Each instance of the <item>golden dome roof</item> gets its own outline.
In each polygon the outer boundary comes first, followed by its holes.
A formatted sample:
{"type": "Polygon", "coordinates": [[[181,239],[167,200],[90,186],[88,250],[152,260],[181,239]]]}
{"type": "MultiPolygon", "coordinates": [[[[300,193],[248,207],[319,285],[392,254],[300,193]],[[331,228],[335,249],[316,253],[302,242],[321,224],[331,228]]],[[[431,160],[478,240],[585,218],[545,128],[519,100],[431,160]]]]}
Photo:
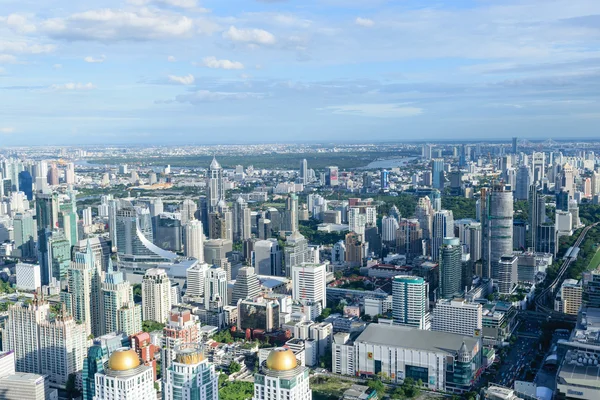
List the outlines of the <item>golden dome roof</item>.
{"type": "Polygon", "coordinates": [[[132,349],[121,348],[114,351],[111,355],[108,362],[108,368],[115,371],[125,371],[133,369],[140,365],[140,360],[137,353],[132,349]]]}
{"type": "Polygon", "coordinates": [[[295,355],[290,349],[282,348],[276,348],[271,351],[266,361],[266,367],[271,370],[280,371],[288,371],[293,369],[297,367],[297,360],[295,355]]]}

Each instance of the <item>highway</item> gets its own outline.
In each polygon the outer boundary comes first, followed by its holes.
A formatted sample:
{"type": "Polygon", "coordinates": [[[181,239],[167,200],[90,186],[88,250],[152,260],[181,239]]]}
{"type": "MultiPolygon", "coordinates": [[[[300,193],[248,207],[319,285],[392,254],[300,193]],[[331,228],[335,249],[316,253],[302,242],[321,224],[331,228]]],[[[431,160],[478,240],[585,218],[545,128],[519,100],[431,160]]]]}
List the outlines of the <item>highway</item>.
{"type": "MultiPolygon", "coordinates": [[[[537,311],[550,315],[555,313],[554,309],[546,306],[547,297],[553,297],[560,284],[562,284],[564,276],[572,262],[576,259],[569,256],[564,261],[554,281],[541,292],[537,297],[535,301],[537,311]]],[[[599,223],[595,223],[586,227],[585,227],[572,247],[575,248],[579,247],[585,238],[589,230],[597,225],[599,223]]]]}

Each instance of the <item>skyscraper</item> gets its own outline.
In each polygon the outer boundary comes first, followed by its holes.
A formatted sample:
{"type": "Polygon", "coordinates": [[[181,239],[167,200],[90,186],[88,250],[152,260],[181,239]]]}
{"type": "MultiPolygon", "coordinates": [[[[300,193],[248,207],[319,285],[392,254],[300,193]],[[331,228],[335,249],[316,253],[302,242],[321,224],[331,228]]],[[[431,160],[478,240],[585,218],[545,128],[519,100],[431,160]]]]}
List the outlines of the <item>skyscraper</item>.
{"type": "Polygon", "coordinates": [[[299,400],[312,400],[312,393],[310,389],[309,376],[309,369],[301,365],[297,360],[295,355],[290,349],[284,348],[275,348],[261,365],[254,378],[254,395],[252,400],[286,400],[290,399],[299,400]]]}
{"type": "Polygon", "coordinates": [[[227,274],[225,270],[218,267],[214,266],[207,270],[204,285],[205,285],[204,294],[204,304],[206,309],[210,309],[210,303],[214,301],[220,301],[221,305],[228,305],[228,293],[227,274]]]}
{"type": "Polygon", "coordinates": [[[517,268],[518,257],[511,254],[507,254],[500,257],[498,264],[497,278],[494,278],[498,285],[498,289],[499,293],[504,294],[510,294],[516,289],[518,278],[518,266],[517,268]]]}
{"type": "Polygon", "coordinates": [[[428,324],[428,285],[424,278],[404,275],[400,275],[393,278],[392,283],[392,312],[394,324],[406,325],[416,327],[420,329],[429,329],[428,324]]]}
{"type": "Polygon", "coordinates": [[[204,232],[203,227],[201,222],[197,220],[192,220],[187,223],[184,227],[184,238],[185,242],[184,246],[185,256],[192,257],[197,259],[199,263],[204,263],[204,232]]]}
{"type": "Polygon", "coordinates": [[[518,152],[518,139],[517,137],[513,137],[512,140],[512,154],[517,154],[518,152]]]}
{"type": "Polygon", "coordinates": [[[293,193],[288,196],[286,200],[285,219],[286,225],[284,229],[291,232],[294,232],[298,230],[298,199],[297,194],[293,193]]]}
{"type": "Polygon", "coordinates": [[[251,238],[252,233],[251,230],[251,211],[246,202],[242,197],[238,197],[236,201],[233,206],[233,241],[242,241],[251,238]]]}
{"type": "Polygon", "coordinates": [[[47,285],[51,282],[53,278],[59,281],[66,282],[68,278],[68,272],[71,262],[71,243],[61,231],[45,231],[43,235],[38,238],[38,259],[42,275],[42,284],[47,285]]]}
{"type": "Polygon", "coordinates": [[[153,371],[152,367],[141,364],[139,357],[133,349],[122,348],[113,352],[108,360],[104,365],[104,370],[95,374],[95,400],[128,400],[149,399],[157,397],[154,387],[153,371]]]}
{"type": "Polygon", "coordinates": [[[102,285],[102,297],[104,332],[124,332],[129,336],[137,333],[142,330],[142,317],[141,304],[134,304],[133,293],[133,289],[130,283],[123,278],[123,273],[119,271],[111,271],[105,275],[105,279],[102,285]]]}
{"type": "Polygon", "coordinates": [[[295,266],[309,261],[309,251],[308,242],[304,236],[297,231],[294,231],[291,235],[287,236],[284,250],[286,277],[291,277],[291,269],[295,266]]]}
{"type": "Polygon", "coordinates": [[[381,171],[380,176],[380,186],[381,190],[384,190],[389,188],[389,172],[385,169],[381,171]]]}
{"type": "Polygon", "coordinates": [[[213,213],[218,211],[218,205],[221,200],[225,201],[225,193],[223,181],[223,171],[221,166],[214,157],[208,169],[207,192],[207,201],[208,213],[213,213]]]}
{"type": "Polygon", "coordinates": [[[490,189],[482,189],[482,198],[482,264],[483,276],[497,280],[499,276],[498,273],[498,266],[501,256],[508,254],[512,254],[513,246],[513,196],[512,191],[501,185],[497,185],[490,189]]]}
{"type": "Polygon", "coordinates": [[[338,174],[338,167],[336,166],[331,166],[326,168],[325,179],[325,185],[331,187],[336,187],[339,185],[338,174]]]}
{"type": "Polygon", "coordinates": [[[29,171],[21,171],[18,176],[19,182],[19,187],[22,192],[24,192],[28,200],[31,201],[33,198],[33,179],[29,171]]]}
{"type": "Polygon", "coordinates": [[[423,255],[423,234],[418,219],[401,219],[398,227],[396,245],[396,250],[400,254],[406,255],[408,260],[413,260],[415,257],[423,255]]]}
{"type": "Polygon", "coordinates": [[[30,212],[25,212],[16,214],[13,220],[13,230],[15,245],[13,252],[13,255],[17,257],[21,257],[25,259],[33,259],[35,256],[34,223],[33,217],[30,212]]]}
{"type": "Polygon", "coordinates": [[[218,400],[218,375],[215,371],[214,365],[207,360],[204,355],[201,346],[195,343],[191,343],[178,346],[175,350],[175,359],[169,368],[165,368],[163,394],[164,400],[177,400],[184,399],[207,400],[218,400]]]}
{"type": "Polygon", "coordinates": [[[531,182],[531,177],[529,168],[525,165],[521,165],[517,171],[515,193],[515,200],[528,200],[529,189],[531,182]]]}
{"type": "Polygon", "coordinates": [[[52,230],[59,227],[58,216],[59,209],[58,198],[58,193],[47,194],[41,193],[36,193],[36,207],[37,227],[38,231],[42,231],[46,229],[52,230]]]}
{"type": "Polygon", "coordinates": [[[283,269],[283,253],[276,239],[270,239],[268,240],[259,240],[254,245],[253,259],[254,261],[253,265],[256,271],[259,275],[284,276],[285,272],[283,269]]]}
{"type": "Polygon", "coordinates": [[[195,201],[190,199],[185,199],[182,204],[180,214],[181,212],[181,223],[184,225],[188,222],[195,219],[195,217],[197,209],[197,205],[195,201]]]}
{"type": "Polygon", "coordinates": [[[293,267],[291,277],[293,286],[292,289],[292,298],[297,301],[304,300],[310,301],[316,303],[320,303],[323,310],[326,306],[326,264],[314,264],[304,263],[293,267]]]}
{"type": "Polygon", "coordinates": [[[243,267],[239,269],[232,292],[232,298],[230,304],[236,306],[239,300],[242,300],[255,297],[259,295],[261,291],[260,282],[253,267],[243,267]]]}
{"type": "Polygon", "coordinates": [[[385,245],[389,247],[395,247],[396,243],[397,232],[399,227],[398,221],[395,217],[391,216],[384,216],[382,219],[382,240],[385,245]]]}
{"type": "Polygon", "coordinates": [[[443,244],[439,250],[439,275],[440,297],[446,299],[450,299],[460,294],[463,290],[461,285],[462,277],[462,264],[461,260],[462,252],[462,247],[459,238],[444,238],[443,244]]]}
{"type": "Polygon", "coordinates": [[[454,237],[454,223],[453,212],[450,210],[442,210],[434,213],[433,224],[433,231],[431,243],[432,243],[432,260],[437,261],[439,257],[439,250],[443,243],[444,238],[450,238],[454,237]]]}
{"type": "Polygon", "coordinates": [[[537,227],[544,223],[546,218],[545,197],[540,193],[537,185],[531,184],[529,190],[529,209],[528,218],[529,228],[527,246],[535,250],[537,247],[537,227]]]}
{"type": "Polygon", "coordinates": [[[165,270],[157,268],[147,269],[142,281],[142,310],[143,320],[150,320],[163,323],[168,319],[171,308],[171,283],[165,270]]]}
{"type": "Polygon", "coordinates": [[[189,344],[198,344],[200,337],[200,324],[198,316],[194,315],[190,309],[178,307],[172,309],[167,322],[163,330],[161,357],[163,370],[167,370],[171,365],[172,361],[176,359],[176,350],[178,346],[189,344]]]}
{"type": "Polygon", "coordinates": [[[308,182],[308,168],[307,161],[308,160],[304,159],[301,161],[299,173],[300,183],[304,184],[305,186],[308,182]]]}
{"type": "Polygon", "coordinates": [[[444,159],[432,159],[431,169],[432,171],[432,184],[433,188],[435,188],[439,190],[443,190],[444,186],[444,159]]]}

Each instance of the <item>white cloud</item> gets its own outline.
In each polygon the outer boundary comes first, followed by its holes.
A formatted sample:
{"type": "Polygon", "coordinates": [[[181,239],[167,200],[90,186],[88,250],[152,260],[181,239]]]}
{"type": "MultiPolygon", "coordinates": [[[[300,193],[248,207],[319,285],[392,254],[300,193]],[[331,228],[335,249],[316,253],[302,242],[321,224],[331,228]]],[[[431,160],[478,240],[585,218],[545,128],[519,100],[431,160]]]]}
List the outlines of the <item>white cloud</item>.
{"type": "Polygon", "coordinates": [[[220,92],[205,90],[200,90],[193,93],[180,95],[176,97],[176,101],[181,103],[200,104],[202,103],[219,101],[230,100],[260,99],[264,97],[261,93],[239,92],[220,92]]]}
{"type": "Polygon", "coordinates": [[[366,18],[357,17],[355,21],[355,24],[363,27],[371,27],[374,25],[374,21],[370,19],[366,18]]]}
{"type": "Polygon", "coordinates": [[[17,58],[13,55],[7,54],[0,54],[0,64],[12,64],[17,62],[17,58]]]}
{"type": "Polygon", "coordinates": [[[175,62],[177,61],[175,57],[173,56],[168,56],[167,59],[168,62],[175,62]]]}
{"type": "Polygon", "coordinates": [[[0,17],[0,22],[4,22],[10,29],[17,33],[24,34],[32,33],[36,31],[36,26],[33,24],[28,22],[27,17],[19,14],[11,14],[5,17],[0,17]]]}
{"type": "Polygon", "coordinates": [[[54,45],[49,45],[31,44],[25,41],[4,41],[0,40],[0,53],[21,54],[40,54],[53,52],[57,47],[54,45]]]}
{"type": "Polygon", "coordinates": [[[63,65],[61,64],[54,64],[53,67],[55,69],[62,69],[63,65]]]}
{"type": "Polygon", "coordinates": [[[228,30],[223,33],[223,37],[235,42],[239,42],[259,44],[269,45],[274,44],[276,40],[274,35],[267,31],[260,29],[238,29],[234,26],[230,26],[228,30]]]}
{"type": "Polygon", "coordinates": [[[244,65],[240,62],[227,60],[225,59],[220,60],[213,56],[203,58],[202,66],[203,65],[209,68],[218,69],[235,70],[244,69],[244,65]]]}
{"type": "Polygon", "coordinates": [[[143,9],[136,11],[131,11],[107,9],[102,9],[77,13],[65,18],[55,18],[47,20],[42,24],[43,29],[49,36],[60,39],[73,40],[93,40],[104,41],[127,40],[146,40],[185,37],[191,35],[194,24],[191,18],[155,10],[143,9]]]}
{"type": "Polygon", "coordinates": [[[143,6],[153,4],[160,6],[166,6],[187,9],[192,9],[198,7],[198,0],[128,0],[127,2],[134,5],[143,6]]]}
{"type": "Polygon", "coordinates": [[[193,75],[189,74],[185,76],[183,76],[169,75],[168,77],[170,82],[177,83],[185,85],[190,85],[194,83],[195,79],[193,75]]]}
{"type": "Polygon", "coordinates": [[[12,127],[0,127],[0,134],[10,134],[16,131],[15,130],[13,127],[12,127]]]}
{"type": "Polygon", "coordinates": [[[84,58],[84,61],[88,63],[102,63],[104,62],[106,58],[105,55],[102,55],[102,56],[98,58],[94,58],[93,56],[88,56],[84,58]]]}
{"type": "Polygon", "coordinates": [[[68,83],[64,84],[54,84],[49,87],[54,90],[75,91],[82,91],[96,89],[96,86],[91,83],[85,83],[87,84],[79,83],[68,83]]]}
{"type": "Polygon", "coordinates": [[[395,118],[415,116],[419,115],[423,113],[423,109],[416,107],[408,107],[402,104],[355,104],[353,105],[348,105],[330,106],[318,109],[321,110],[328,110],[335,114],[351,115],[384,118],[395,118]]]}

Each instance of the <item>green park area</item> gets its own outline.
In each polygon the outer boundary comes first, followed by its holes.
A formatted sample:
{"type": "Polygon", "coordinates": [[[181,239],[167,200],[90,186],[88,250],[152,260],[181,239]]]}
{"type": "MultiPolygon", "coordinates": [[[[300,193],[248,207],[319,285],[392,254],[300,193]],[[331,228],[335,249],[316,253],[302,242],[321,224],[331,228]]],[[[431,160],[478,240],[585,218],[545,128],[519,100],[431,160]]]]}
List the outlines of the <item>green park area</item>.
{"type": "Polygon", "coordinates": [[[311,377],[310,383],[313,394],[313,400],[336,400],[342,397],[343,393],[352,386],[355,382],[340,379],[333,377],[319,376],[311,377]]]}
{"type": "Polygon", "coordinates": [[[599,247],[597,243],[594,250],[596,250],[594,255],[592,259],[589,264],[587,269],[590,271],[597,270],[600,265],[600,245],[599,247]]]}

